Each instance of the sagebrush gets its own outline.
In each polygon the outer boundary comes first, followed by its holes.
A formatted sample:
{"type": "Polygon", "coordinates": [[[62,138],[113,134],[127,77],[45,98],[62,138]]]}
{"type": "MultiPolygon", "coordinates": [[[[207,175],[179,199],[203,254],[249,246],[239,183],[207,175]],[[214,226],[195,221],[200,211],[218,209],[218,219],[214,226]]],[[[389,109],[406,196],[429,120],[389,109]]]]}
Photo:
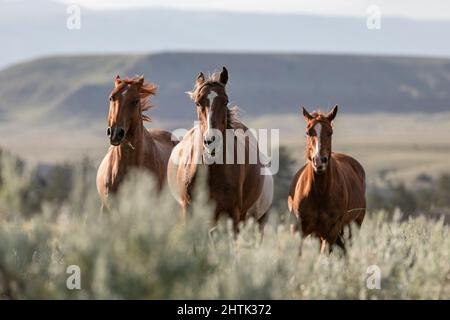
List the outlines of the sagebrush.
{"type": "Polygon", "coordinates": [[[337,248],[329,255],[319,255],[319,243],[313,238],[302,239],[290,235],[285,212],[273,212],[262,239],[257,225],[248,222],[235,239],[229,221],[222,221],[214,232],[209,232],[212,206],[207,200],[200,184],[197,189],[192,215],[185,224],[180,221],[178,208],[168,191],[158,195],[153,191],[151,178],[139,173],[130,177],[113,203],[111,212],[101,214],[98,196],[88,173],[79,169],[71,183],[70,194],[62,204],[53,200],[44,201],[34,214],[21,214],[24,207],[20,205],[28,195],[24,188],[27,172],[7,161],[2,168],[2,189],[6,185],[11,186],[0,193],[0,295],[6,299],[131,299],[393,299],[450,299],[450,246],[449,227],[441,220],[428,219],[423,216],[402,220],[399,213],[391,219],[382,211],[368,213],[360,231],[355,230],[346,257],[337,248]],[[66,284],[70,274],[66,272],[70,265],[79,266],[81,273],[81,289],[69,290],[66,284]],[[373,266],[381,271],[380,290],[370,286],[373,266]]]}

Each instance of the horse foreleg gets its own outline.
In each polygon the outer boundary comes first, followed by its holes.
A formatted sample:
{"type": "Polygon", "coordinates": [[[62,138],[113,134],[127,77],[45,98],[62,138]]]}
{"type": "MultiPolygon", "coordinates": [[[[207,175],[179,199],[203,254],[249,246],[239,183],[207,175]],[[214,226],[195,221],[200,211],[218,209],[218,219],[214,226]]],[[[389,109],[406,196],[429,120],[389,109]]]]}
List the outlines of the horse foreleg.
{"type": "Polygon", "coordinates": [[[323,254],[325,250],[326,246],[326,239],[321,237],[320,240],[321,241],[320,244],[320,254],[323,254]]]}
{"type": "Polygon", "coordinates": [[[236,236],[239,232],[239,225],[241,221],[241,210],[238,208],[233,208],[231,213],[232,213],[231,217],[233,222],[233,229],[236,236]]]}
{"type": "MultiPolygon", "coordinates": [[[[343,250],[344,254],[346,254],[346,249],[344,241],[342,235],[339,235],[336,240],[336,244],[343,250]]],[[[331,247],[330,248],[331,250],[331,247]]]]}
{"type": "Polygon", "coordinates": [[[270,209],[269,208],[257,221],[259,226],[259,230],[262,236],[263,236],[264,232],[264,228],[266,223],[267,223],[270,209]]]}
{"type": "Polygon", "coordinates": [[[233,228],[235,235],[237,235],[239,231],[239,222],[240,224],[239,214],[236,209],[235,212],[233,215],[233,228]]]}
{"type": "Polygon", "coordinates": [[[291,236],[295,236],[295,233],[298,232],[298,229],[296,224],[295,223],[291,223],[290,226],[290,232],[291,236]]]}
{"type": "Polygon", "coordinates": [[[184,223],[185,222],[187,221],[188,209],[187,205],[186,204],[182,204],[180,209],[180,213],[181,219],[184,223]]]}
{"type": "Polygon", "coordinates": [[[100,209],[100,213],[101,217],[104,213],[108,213],[110,212],[110,208],[109,207],[106,203],[102,201],[100,209]]]}
{"type": "Polygon", "coordinates": [[[296,232],[300,232],[300,227],[301,229],[299,216],[293,213],[292,213],[289,218],[291,222],[290,223],[290,233],[293,237],[294,236],[296,232]]]}

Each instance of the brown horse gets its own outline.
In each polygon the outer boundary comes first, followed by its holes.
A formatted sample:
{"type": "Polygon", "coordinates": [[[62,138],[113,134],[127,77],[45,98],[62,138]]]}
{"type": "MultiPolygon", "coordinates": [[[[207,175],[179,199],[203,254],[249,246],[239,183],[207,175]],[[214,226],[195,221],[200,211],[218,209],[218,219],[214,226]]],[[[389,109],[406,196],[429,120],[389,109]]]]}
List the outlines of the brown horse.
{"type": "Polygon", "coordinates": [[[226,86],[228,79],[228,70],[224,67],[222,72],[213,74],[207,81],[202,73],[199,74],[193,91],[188,93],[196,105],[199,124],[186,133],[182,140],[173,150],[168,167],[168,182],[176,199],[182,207],[182,217],[186,217],[188,208],[191,201],[192,189],[199,165],[207,165],[207,182],[210,199],[216,204],[213,222],[215,224],[221,215],[225,214],[233,220],[235,231],[238,231],[238,223],[250,217],[255,218],[262,225],[271,206],[273,195],[273,180],[270,172],[262,173],[266,168],[261,161],[263,156],[254,137],[250,135],[248,129],[237,117],[236,108],[228,108],[228,98],[226,92],[226,86]],[[257,159],[252,163],[250,155],[251,151],[256,151],[257,159]]]}
{"type": "Polygon", "coordinates": [[[110,104],[109,108],[107,133],[111,146],[98,169],[97,176],[97,189],[105,206],[108,194],[115,193],[126,175],[132,167],[145,169],[152,173],[155,178],[158,190],[162,190],[166,177],[167,164],[172,149],[176,144],[172,139],[172,135],[168,132],[156,129],[146,129],[142,121],[150,121],[149,117],[142,113],[151,108],[150,97],[156,93],[156,85],[145,81],[143,76],[122,80],[118,75],[115,80],[114,88],[109,96],[110,104]]]}
{"type": "Polygon", "coordinates": [[[301,227],[303,237],[313,234],[321,239],[320,253],[324,253],[327,241],[330,245],[330,252],[333,245],[337,244],[345,251],[343,235],[344,228],[354,221],[360,226],[364,220],[366,203],[365,196],[365,171],[359,162],[350,156],[332,152],[332,123],[339,108],[336,106],[327,114],[316,112],[311,114],[303,107],[303,115],[307,123],[306,130],[307,137],[305,154],[307,163],[297,172],[291,184],[288,200],[289,211],[294,214],[297,220],[295,224],[291,225],[291,229],[294,233],[301,227]]]}

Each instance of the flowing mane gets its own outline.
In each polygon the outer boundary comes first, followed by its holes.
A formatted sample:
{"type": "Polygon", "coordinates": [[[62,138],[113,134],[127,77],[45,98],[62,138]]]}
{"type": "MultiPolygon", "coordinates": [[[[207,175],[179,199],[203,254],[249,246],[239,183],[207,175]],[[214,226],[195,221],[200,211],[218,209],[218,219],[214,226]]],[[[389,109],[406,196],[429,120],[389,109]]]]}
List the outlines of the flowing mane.
{"type": "Polygon", "coordinates": [[[234,106],[230,108],[227,107],[227,129],[241,129],[245,131],[248,129],[246,125],[242,123],[239,117],[239,115],[240,109],[236,106],[234,106]]]}
{"type": "MultiPolygon", "coordinates": [[[[151,96],[155,95],[157,90],[157,86],[154,84],[150,82],[146,81],[145,80],[141,87],[139,93],[140,97],[141,117],[143,121],[151,122],[151,118],[147,115],[144,114],[144,112],[149,110],[149,109],[153,108],[153,106],[150,102],[151,96]]],[[[128,85],[136,85],[139,83],[140,77],[138,76],[134,76],[136,77],[124,79],[124,83],[128,85]]]]}

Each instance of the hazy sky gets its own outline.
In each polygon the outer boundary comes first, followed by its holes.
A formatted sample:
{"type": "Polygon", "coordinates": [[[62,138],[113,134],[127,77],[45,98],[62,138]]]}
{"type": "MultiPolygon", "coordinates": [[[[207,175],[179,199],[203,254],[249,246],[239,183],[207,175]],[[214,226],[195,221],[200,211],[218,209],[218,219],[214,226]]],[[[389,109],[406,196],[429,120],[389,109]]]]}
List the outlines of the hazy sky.
{"type": "Polygon", "coordinates": [[[371,5],[378,5],[381,10],[382,14],[407,17],[415,19],[440,20],[450,20],[450,0],[333,0],[55,0],[68,3],[76,3],[89,8],[96,9],[148,6],[168,7],[182,9],[209,10],[214,9],[231,11],[270,12],[306,13],[310,14],[331,15],[360,16],[366,15],[366,9],[371,5]]]}

